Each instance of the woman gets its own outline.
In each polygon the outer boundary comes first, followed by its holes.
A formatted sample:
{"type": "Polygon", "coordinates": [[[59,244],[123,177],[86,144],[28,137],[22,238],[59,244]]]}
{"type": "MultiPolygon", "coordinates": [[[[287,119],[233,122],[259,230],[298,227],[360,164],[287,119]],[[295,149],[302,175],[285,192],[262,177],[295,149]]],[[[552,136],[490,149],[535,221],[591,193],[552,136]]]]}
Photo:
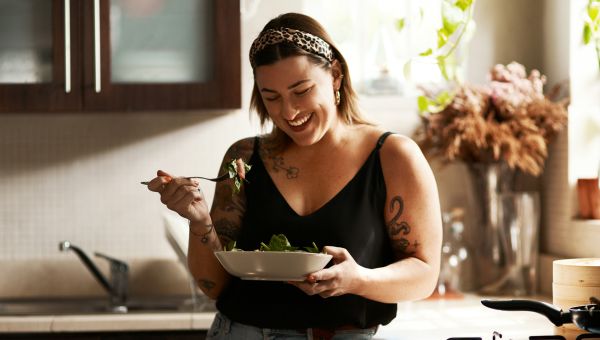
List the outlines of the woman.
{"type": "Polygon", "coordinates": [[[441,216],[436,184],[431,170],[416,144],[406,137],[387,133],[367,122],[358,111],[346,62],[322,27],[313,19],[302,14],[288,13],[271,20],[253,43],[250,54],[255,80],[251,103],[263,123],[273,122],[273,132],[267,135],[240,140],[232,145],[223,159],[223,165],[240,157],[253,168],[247,175],[247,182],[239,194],[232,194],[230,181],[218,182],[210,214],[196,181],[174,177],[162,171],[149,184],[150,190],[159,192],[163,203],[190,221],[189,267],[199,286],[210,297],[217,300],[218,313],[209,332],[209,339],[261,339],[269,337],[291,339],[371,339],[379,324],[387,324],[396,316],[396,302],[426,298],[433,290],[438,277],[441,240],[441,216]],[[246,281],[230,276],[212,254],[234,239],[238,248],[250,250],[279,233],[285,234],[293,245],[325,244],[324,251],[333,256],[332,265],[310,275],[302,282],[246,281]]]}

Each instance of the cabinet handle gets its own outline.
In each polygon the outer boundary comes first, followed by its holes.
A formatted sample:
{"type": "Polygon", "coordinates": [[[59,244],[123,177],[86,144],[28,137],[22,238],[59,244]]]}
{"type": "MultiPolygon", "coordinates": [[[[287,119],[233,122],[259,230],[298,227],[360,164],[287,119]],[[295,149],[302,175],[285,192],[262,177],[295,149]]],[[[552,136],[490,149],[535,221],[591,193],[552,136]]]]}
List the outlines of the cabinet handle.
{"type": "Polygon", "coordinates": [[[100,19],[99,0],[93,0],[94,14],[94,72],[95,90],[96,94],[101,92],[101,63],[100,56],[101,58],[100,47],[100,19]]]}
{"type": "Polygon", "coordinates": [[[64,39],[65,75],[65,92],[70,94],[71,90],[71,42],[70,19],[70,0],[64,0],[64,39]]]}

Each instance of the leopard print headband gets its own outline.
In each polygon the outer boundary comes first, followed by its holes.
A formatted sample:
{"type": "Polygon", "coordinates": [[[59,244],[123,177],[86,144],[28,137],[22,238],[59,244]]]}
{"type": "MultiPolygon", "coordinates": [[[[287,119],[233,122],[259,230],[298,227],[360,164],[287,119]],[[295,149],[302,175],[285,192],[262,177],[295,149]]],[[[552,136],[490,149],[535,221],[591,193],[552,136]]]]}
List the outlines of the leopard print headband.
{"type": "Polygon", "coordinates": [[[261,33],[261,34],[253,43],[250,50],[249,56],[252,67],[255,68],[255,55],[266,47],[283,42],[289,42],[306,51],[323,57],[329,61],[333,61],[333,50],[329,44],[318,36],[298,30],[289,28],[282,27],[278,29],[269,29],[261,33]]]}

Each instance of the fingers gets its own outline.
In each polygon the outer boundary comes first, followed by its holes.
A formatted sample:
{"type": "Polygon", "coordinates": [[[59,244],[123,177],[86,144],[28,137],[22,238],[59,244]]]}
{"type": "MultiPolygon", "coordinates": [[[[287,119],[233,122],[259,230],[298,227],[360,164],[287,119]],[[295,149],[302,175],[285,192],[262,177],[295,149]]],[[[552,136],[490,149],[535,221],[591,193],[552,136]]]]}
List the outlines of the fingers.
{"type": "Polygon", "coordinates": [[[199,181],[183,177],[175,177],[164,171],[158,169],[157,176],[148,183],[148,189],[155,192],[159,193],[161,202],[167,206],[171,210],[177,213],[181,216],[191,221],[207,220],[208,213],[208,209],[202,192],[199,187],[199,181]]]}
{"type": "Polygon", "coordinates": [[[184,178],[175,178],[170,181],[160,193],[161,195],[161,201],[170,208],[180,206],[180,203],[185,203],[189,204],[194,201],[199,201],[202,197],[198,188],[199,182],[184,178]]]}
{"type": "MultiPolygon", "coordinates": [[[[186,210],[193,202],[200,201],[202,198],[198,189],[195,185],[181,185],[176,188],[174,193],[170,194],[170,196],[166,193],[161,194],[161,200],[169,209],[177,211],[182,210],[186,210]]],[[[165,192],[169,190],[171,185],[170,183],[165,191],[165,192]]]]}
{"type": "Polygon", "coordinates": [[[172,197],[179,199],[181,197],[176,194],[182,195],[182,191],[178,193],[181,187],[186,187],[191,191],[198,191],[199,182],[195,180],[188,179],[180,177],[176,177],[169,181],[161,192],[161,196],[165,197],[169,199],[172,197]]]}
{"type": "Polygon", "coordinates": [[[332,279],[333,280],[328,280],[316,282],[312,283],[308,281],[298,282],[290,282],[291,284],[296,286],[308,295],[318,295],[324,298],[341,295],[344,293],[342,289],[337,284],[336,280],[332,279]]]}
{"type": "Polygon", "coordinates": [[[199,182],[190,179],[182,178],[176,178],[168,173],[159,169],[157,172],[157,177],[148,182],[147,188],[151,191],[158,192],[166,195],[170,197],[174,194],[181,185],[187,185],[192,186],[198,188],[199,182]]]}
{"type": "Polygon", "coordinates": [[[336,270],[338,268],[331,267],[330,268],[324,269],[321,270],[314,273],[309,274],[306,279],[309,283],[316,283],[322,281],[330,280],[332,279],[337,275],[336,270]]]}
{"type": "Polygon", "coordinates": [[[332,259],[335,264],[342,262],[350,258],[351,258],[351,256],[347,250],[347,249],[339,247],[331,246],[325,246],[323,249],[324,252],[330,255],[332,255],[332,259]]]}
{"type": "Polygon", "coordinates": [[[306,280],[302,282],[290,282],[294,285],[309,295],[318,295],[324,298],[346,294],[354,292],[356,278],[360,276],[361,267],[357,265],[347,249],[339,247],[325,246],[323,251],[331,255],[334,265],[332,266],[307,275],[306,280]]]}
{"type": "Polygon", "coordinates": [[[172,176],[171,176],[164,172],[160,170],[157,173],[157,177],[156,177],[149,182],[147,186],[150,191],[159,192],[159,193],[163,191],[168,183],[172,180],[172,176]]]}
{"type": "Polygon", "coordinates": [[[157,170],[157,176],[165,176],[171,178],[173,178],[173,176],[172,176],[166,172],[162,170],[157,170]]]}
{"type": "Polygon", "coordinates": [[[174,211],[178,207],[184,207],[194,202],[200,201],[203,199],[203,195],[198,187],[199,183],[198,181],[181,177],[175,177],[164,171],[158,169],[157,176],[148,183],[148,189],[152,191],[157,192],[161,195],[161,202],[174,211]]]}

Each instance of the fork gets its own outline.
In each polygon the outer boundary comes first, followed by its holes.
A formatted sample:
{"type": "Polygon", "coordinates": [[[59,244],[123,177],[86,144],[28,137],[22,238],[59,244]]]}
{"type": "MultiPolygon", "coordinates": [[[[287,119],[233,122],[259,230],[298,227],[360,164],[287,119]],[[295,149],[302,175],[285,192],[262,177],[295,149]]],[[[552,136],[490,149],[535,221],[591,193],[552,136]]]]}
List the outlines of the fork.
{"type": "MultiPolygon", "coordinates": [[[[215,178],[211,178],[199,176],[197,176],[183,177],[186,179],[202,179],[215,182],[219,182],[227,179],[228,177],[229,179],[229,173],[225,173],[215,178]]],[[[142,181],[141,184],[146,185],[150,184],[149,183],[149,181],[142,181]]]]}

